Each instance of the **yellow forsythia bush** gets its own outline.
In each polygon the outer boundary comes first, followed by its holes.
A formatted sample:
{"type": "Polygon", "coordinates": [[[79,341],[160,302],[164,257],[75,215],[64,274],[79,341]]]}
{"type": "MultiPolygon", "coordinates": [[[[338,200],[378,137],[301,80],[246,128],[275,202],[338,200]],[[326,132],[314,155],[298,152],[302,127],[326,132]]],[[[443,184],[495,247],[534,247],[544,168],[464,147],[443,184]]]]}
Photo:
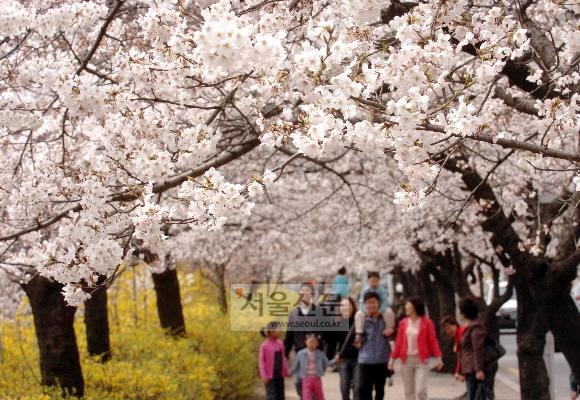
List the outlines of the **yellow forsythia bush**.
{"type": "MultiPolygon", "coordinates": [[[[180,273],[181,294],[187,333],[184,338],[176,339],[164,334],[159,325],[152,279],[146,268],[135,267],[127,269],[108,291],[110,334],[112,359],[103,365],[87,355],[85,328],[82,317],[82,308],[78,310],[75,326],[85,384],[85,400],[106,400],[128,399],[143,400],[164,399],[179,400],[254,400],[257,383],[257,351],[261,338],[257,332],[231,332],[230,327],[230,316],[220,313],[214,289],[198,275],[180,273]]],[[[37,347],[32,316],[24,303],[16,318],[3,322],[0,331],[0,399],[42,400],[56,399],[60,396],[58,390],[49,391],[41,387],[37,347]]]]}

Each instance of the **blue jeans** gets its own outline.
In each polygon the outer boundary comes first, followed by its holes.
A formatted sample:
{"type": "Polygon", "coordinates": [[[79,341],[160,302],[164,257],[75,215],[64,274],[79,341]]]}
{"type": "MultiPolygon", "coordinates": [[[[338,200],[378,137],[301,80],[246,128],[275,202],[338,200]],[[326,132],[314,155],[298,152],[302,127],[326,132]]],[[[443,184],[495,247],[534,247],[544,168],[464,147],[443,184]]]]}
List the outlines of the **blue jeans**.
{"type": "Polygon", "coordinates": [[[339,364],[340,386],[342,400],[350,400],[350,395],[351,387],[353,390],[353,400],[359,400],[358,391],[358,364],[357,359],[341,359],[339,364]]]}

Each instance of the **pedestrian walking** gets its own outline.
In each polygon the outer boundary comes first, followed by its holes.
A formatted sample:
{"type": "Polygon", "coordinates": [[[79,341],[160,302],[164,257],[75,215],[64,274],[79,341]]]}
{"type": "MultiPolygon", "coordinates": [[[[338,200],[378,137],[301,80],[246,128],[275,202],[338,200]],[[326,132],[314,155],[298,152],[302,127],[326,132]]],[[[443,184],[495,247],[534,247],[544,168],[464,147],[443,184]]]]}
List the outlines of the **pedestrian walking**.
{"type": "Polygon", "coordinates": [[[388,305],[388,296],[386,291],[380,284],[380,277],[378,272],[372,271],[368,273],[368,285],[363,289],[359,303],[360,309],[355,315],[355,329],[356,337],[355,342],[359,347],[365,339],[363,334],[363,330],[365,318],[365,311],[366,307],[364,303],[364,296],[368,293],[372,292],[377,294],[380,300],[380,311],[383,315],[383,318],[386,323],[385,335],[389,336],[393,334],[395,325],[395,315],[391,308],[388,305]]]}
{"type": "Polygon", "coordinates": [[[347,271],[345,267],[338,268],[337,275],[333,278],[332,290],[332,294],[339,295],[341,300],[347,298],[349,295],[349,280],[347,275],[347,271]]]}
{"type": "Polygon", "coordinates": [[[419,297],[409,297],[405,303],[405,311],[407,316],[399,323],[395,345],[389,364],[390,369],[393,369],[395,360],[401,358],[402,366],[401,372],[405,389],[405,400],[427,400],[428,360],[432,357],[436,357],[436,367],[439,371],[443,366],[441,359],[441,351],[437,339],[434,324],[425,314],[425,305],[419,297]]]}
{"type": "MultiPolygon", "coordinates": [[[[319,318],[331,320],[339,322],[341,316],[337,315],[340,303],[340,296],[332,292],[331,288],[327,288],[325,293],[320,298],[318,305],[319,312],[323,314],[319,314],[319,318]]],[[[323,347],[328,360],[333,360],[336,354],[339,329],[327,329],[321,329],[321,337],[323,341],[323,347]]],[[[332,372],[338,372],[338,369],[333,365],[332,372]]]]}
{"type": "Polygon", "coordinates": [[[338,367],[340,375],[340,387],[342,400],[351,400],[350,393],[352,388],[353,396],[353,400],[359,400],[358,369],[358,348],[354,346],[354,316],[357,310],[355,301],[350,296],[341,301],[340,309],[342,321],[348,322],[349,330],[342,330],[337,332],[338,345],[340,349],[334,360],[338,367]]]}
{"type": "Polygon", "coordinates": [[[454,371],[454,375],[455,379],[461,382],[464,382],[464,377],[461,373],[461,341],[464,333],[467,328],[467,326],[459,324],[454,316],[450,315],[442,317],[441,324],[441,328],[444,333],[449,337],[454,339],[454,343],[453,350],[456,354],[456,366],[454,371]]]}
{"type": "MultiPolygon", "coordinates": [[[[318,312],[316,304],[314,304],[314,296],[315,292],[313,284],[308,283],[303,283],[299,290],[299,303],[295,309],[291,312],[288,318],[288,327],[284,341],[285,353],[286,358],[288,358],[293,348],[297,355],[302,350],[306,348],[306,336],[311,334],[320,335],[319,330],[311,327],[316,326],[318,319],[318,312]],[[301,327],[300,325],[308,327],[301,327]]],[[[295,388],[299,398],[302,399],[302,382],[300,376],[295,376],[295,388]]],[[[321,342],[319,342],[319,348],[321,348],[321,342]]]]}
{"type": "Polygon", "coordinates": [[[359,396],[360,400],[372,400],[372,394],[374,389],[375,396],[375,400],[383,400],[384,396],[384,389],[387,376],[388,359],[391,351],[388,337],[385,333],[387,325],[380,311],[381,300],[379,296],[376,292],[367,292],[364,297],[364,302],[366,311],[363,329],[364,340],[360,348],[358,356],[359,368],[359,396]]]}
{"type": "Polygon", "coordinates": [[[307,336],[306,343],[306,348],[299,351],[297,355],[291,372],[298,377],[302,386],[301,391],[303,400],[324,400],[324,395],[321,377],[323,376],[328,365],[328,360],[323,352],[317,348],[319,344],[319,340],[316,335],[312,334],[307,336]]]}
{"type": "Polygon", "coordinates": [[[259,349],[259,369],[261,378],[264,383],[266,392],[266,400],[284,400],[284,377],[289,375],[287,364],[284,354],[284,344],[279,338],[280,331],[272,321],[266,327],[262,329],[261,333],[265,338],[259,349]]]}
{"type": "Polygon", "coordinates": [[[482,322],[479,318],[479,308],[477,302],[471,298],[463,298],[459,304],[460,317],[467,322],[466,329],[461,339],[461,373],[465,378],[467,394],[467,400],[476,400],[476,393],[484,391],[486,395],[485,400],[490,399],[494,396],[489,390],[492,385],[493,375],[491,369],[486,369],[485,360],[485,351],[486,331],[482,322]]]}

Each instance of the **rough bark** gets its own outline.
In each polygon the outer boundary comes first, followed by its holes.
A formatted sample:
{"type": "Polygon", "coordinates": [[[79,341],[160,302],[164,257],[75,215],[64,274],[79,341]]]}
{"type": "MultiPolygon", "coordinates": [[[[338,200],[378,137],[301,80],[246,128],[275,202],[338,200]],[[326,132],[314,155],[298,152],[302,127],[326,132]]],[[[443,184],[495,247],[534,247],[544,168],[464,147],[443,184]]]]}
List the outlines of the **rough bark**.
{"type": "MultiPolygon", "coordinates": [[[[439,322],[444,316],[449,315],[455,316],[456,312],[456,307],[455,294],[456,290],[452,282],[454,265],[452,265],[453,259],[440,254],[429,253],[416,248],[420,258],[424,261],[423,268],[429,268],[428,272],[430,276],[428,279],[423,279],[424,285],[427,281],[435,290],[436,301],[431,300],[433,304],[429,304],[430,316],[435,324],[442,353],[442,360],[444,364],[442,372],[451,373],[455,373],[456,357],[454,350],[454,339],[442,333],[439,322]],[[430,282],[432,276],[434,282],[430,282]]],[[[450,255],[449,250],[445,255],[450,255]]]]}
{"type": "Polygon", "coordinates": [[[518,360],[520,379],[520,391],[522,399],[550,400],[549,385],[549,378],[543,357],[545,342],[545,337],[548,330],[547,322],[542,316],[540,303],[532,291],[527,283],[516,284],[516,292],[518,303],[518,325],[517,330],[518,360]]]}
{"type": "Polygon", "coordinates": [[[438,278],[436,277],[439,298],[440,310],[440,318],[434,321],[438,329],[438,334],[442,352],[442,360],[444,364],[443,372],[454,373],[456,362],[456,355],[454,351],[454,338],[451,338],[441,332],[439,320],[447,315],[455,315],[456,306],[455,297],[455,290],[449,281],[442,276],[438,278]]]}
{"type": "Polygon", "coordinates": [[[92,293],[92,297],[85,302],[85,306],[84,321],[86,329],[87,347],[89,355],[93,356],[98,358],[101,363],[110,360],[111,356],[109,329],[108,312],[107,303],[108,305],[108,299],[106,287],[102,286],[92,293]]]}
{"type": "Polygon", "coordinates": [[[182,306],[180,296],[180,291],[177,273],[176,269],[167,269],[161,273],[152,273],[157,302],[157,306],[158,314],[161,326],[164,329],[170,334],[174,336],[180,336],[185,334],[185,325],[182,306]]]}
{"type": "Polygon", "coordinates": [[[47,386],[60,386],[64,396],[71,396],[82,397],[84,393],[84,382],[73,323],[76,308],[67,305],[62,295],[62,285],[38,275],[23,287],[29,299],[33,315],[40,359],[41,384],[47,386]]]}
{"type": "Polygon", "coordinates": [[[574,373],[580,375],[580,361],[578,353],[580,346],[580,337],[572,332],[569,328],[580,329],[580,314],[571,305],[571,299],[567,300],[571,282],[571,269],[575,268],[575,252],[568,259],[568,264],[558,267],[558,263],[551,263],[521,251],[519,246],[521,242],[510,221],[505,215],[491,186],[472,168],[459,168],[455,159],[451,159],[444,167],[461,174],[463,181],[472,192],[475,199],[479,201],[485,200],[489,206],[481,212],[485,218],[481,226],[492,234],[491,241],[495,248],[501,248],[508,255],[516,273],[515,280],[518,304],[518,355],[520,371],[520,387],[522,398],[549,399],[548,375],[542,357],[545,341],[545,334],[551,329],[574,373]]]}

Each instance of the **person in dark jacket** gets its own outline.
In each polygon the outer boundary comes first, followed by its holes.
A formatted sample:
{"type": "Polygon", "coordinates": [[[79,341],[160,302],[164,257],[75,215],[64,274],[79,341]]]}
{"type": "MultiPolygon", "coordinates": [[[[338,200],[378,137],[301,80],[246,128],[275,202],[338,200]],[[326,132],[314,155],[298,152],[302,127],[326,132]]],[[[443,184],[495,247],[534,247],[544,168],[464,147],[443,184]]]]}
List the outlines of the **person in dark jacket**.
{"type": "MultiPolygon", "coordinates": [[[[300,287],[299,292],[300,299],[298,305],[290,314],[288,320],[288,327],[284,341],[285,355],[288,358],[293,348],[296,354],[306,347],[306,341],[307,335],[315,334],[316,336],[320,336],[320,332],[316,329],[309,328],[301,329],[298,327],[291,327],[303,322],[310,326],[315,326],[318,319],[317,308],[314,302],[314,296],[315,292],[313,284],[305,283],[300,287]]],[[[302,380],[300,376],[296,374],[295,379],[295,385],[296,391],[300,399],[302,399],[302,380]]],[[[319,341],[318,349],[322,349],[322,341],[319,341]]]]}
{"type": "Polygon", "coordinates": [[[467,400],[474,400],[479,385],[486,385],[485,360],[485,345],[486,331],[484,326],[479,319],[479,308],[475,300],[468,298],[463,298],[459,304],[460,315],[467,323],[467,327],[461,339],[461,373],[465,378],[467,393],[467,400]]]}
{"type": "Polygon", "coordinates": [[[355,301],[351,297],[347,297],[341,300],[340,306],[341,318],[341,322],[347,322],[350,330],[342,330],[336,331],[339,351],[334,360],[339,365],[340,381],[340,387],[342,400],[350,400],[350,392],[352,387],[353,393],[353,400],[359,400],[358,387],[358,349],[354,344],[355,339],[354,324],[354,317],[357,310],[355,301]]]}

